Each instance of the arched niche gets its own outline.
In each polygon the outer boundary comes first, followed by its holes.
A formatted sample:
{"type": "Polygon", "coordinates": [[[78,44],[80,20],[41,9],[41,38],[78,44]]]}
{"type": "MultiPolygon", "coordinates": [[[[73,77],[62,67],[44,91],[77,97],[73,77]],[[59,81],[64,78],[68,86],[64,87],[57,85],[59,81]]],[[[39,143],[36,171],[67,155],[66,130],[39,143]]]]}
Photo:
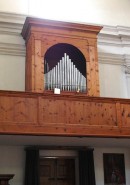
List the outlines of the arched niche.
{"type": "Polygon", "coordinates": [[[80,50],[74,46],[69,44],[64,43],[60,43],[54,45],[47,50],[44,57],[44,89],[47,90],[53,90],[54,88],[58,88],[62,91],[77,92],[82,92],[86,93],[87,91],[86,68],[86,60],[84,56],[80,50]]]}
{"type": "Polygon", "coordinates": [[[23,27],[22,35],[26,42],[26,91],[39,92],[43,92],[47,89],[45,89],[44,60],[46,54],[49,49],[61,43],[66,44],[73,46],[79,50],[83,55],[86,62],[86,73],[85,78],[86,76],[86,82],[87,86],[86,95],[93,96],[99,96],[99,79],[98,68],[97,45],[97,35],[102,27],[89,25],[70,23],[57,21],[53,21],[35,18],[31,18],[27,17],[25,23],[23,27]]]}

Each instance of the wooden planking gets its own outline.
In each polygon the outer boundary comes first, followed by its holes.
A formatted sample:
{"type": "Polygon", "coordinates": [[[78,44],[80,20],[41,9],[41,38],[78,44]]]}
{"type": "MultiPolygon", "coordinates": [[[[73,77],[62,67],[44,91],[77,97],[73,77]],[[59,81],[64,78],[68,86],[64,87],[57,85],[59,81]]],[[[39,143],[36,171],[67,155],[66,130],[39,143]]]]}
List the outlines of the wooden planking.
{"type": "Polygon", "coordinates": [[[89,57],[88,58],[89,52],[88,54],[87,49],[89,42],[88,44],[88,39],[84,39],[79,37],[78,39],[76,38],[69,38],[65,37],[65,39],[63,36],[59,35],[55,36],[57,35],[53,35],[53,33],[50,35],[49,35],[46,33],[45,32],[42,36],[42,52],[43,56],[44,56],[47,50],[51,47],[55,45],[55,44],[64,43],[70,44],[76,47],[81,51],[84,56],[86,56],[86,60],[88,61],[89,57]]]}
{"type": "Polygon", "coordinates": [[[130,127],[130,104],[121,104],[121,108],[122,122],[122,127],[130,127]]]}
{"type": "Polygon", "coordinates": [[[121,110],[121,106],[120,102],[116,102],[116,106],[117,118],[117,123],[119,128],[121,129],[122,127],[122,117],[121,110]]]}
{"type": "Polygon", "coordinates": [[[113,126],[117,126],[116,113],[116,108],[114,103],[102,103],[78,101],[64,100],[45,99],[43,98],[41,102],[40,100],[40,107],[42,111],[41,115],[40,120],[41,125],[50,124],[58,124],[63,125],[65,124],[70,125],[68,124],[75,125],[82,125],[82,124],[87,126],[90,125],[100,125],[113,126]]]}
{"type": "Polygon", "coordinates": [[[41,93],[7,92],[6,91],[2,92],[0,90],[0,133],[5,134],[16,134],[49,135],[53,135],[88,136],[94,136],[117,137],[130,137],[130,100],[124,99],[107,98],[91,97],[76,95],[63,95],[65,94],[58,95],[41,93]]]}
{"type": "Polygon", "coordinates": [[[6,124],[6,123],[11,125],[20,124],[25,125],[25,123],[31,123],[31,125],[36,124],[37,124],[37,99],[33,98],[19,97],[11,96],[13,97],[4,96],[0,96],[0,125],[2,124],[6,124]]]}
{"type": "Polygon", "coordinates": [[[98,64],[96,55],[97,51],[96,53],[95,48],[94,46],[89,46],[89,52],[90,60],[89,67],[90,79],[91,87],[89,93],[90,96],[99,96],[99,79],[98,75],[99,77],[98,70],[98,64]]]}
{"type": "Polygon", "coordinates": [[[26,91],[31,91],[32,90],[31,87],[35,85],[30,85],[32,84],[31,80],[32,82],[32,76],[31,78],[32,74],[32,69],[31,71],[32,67],[31,63],[32,59],[32,44],[31,39],[30,39],[27,44],[26,49],[26,71],[25,75],[26,73],[25,81],[26,79],[25,83],[25,87],[26,91]]]}
{"type": "Polygon", "coordinates": [[[96,92],[95,96],[100,96],[100,91],[99,78],[99,69],[98,58],[97,45],[97,40],[96,42],[95,45],[96,43],[95,48],[95,77],[96,85],[96,89],[95,94],[96,92]]]}
{"type": "Polygon", "coordinates": [[[26,87],[25,86],[26,90],[26,91],[30,91],[34,92],[35,84],[34,85],[35,76],[34,71],[35,67],[34,58],[34,43],[35,45],[34,40],[33,34],[32,34],[29,39],[27,43],[26,50],[26,83],[25,81],[26,87]]]}
{"type": "Polygon", "coordinates": [[[35,59],[34,74],[35,78],[34,82],[35,86],[35,91],[38,92],[43,92],[43,70],[42,72],[43,68],[43,59],[41,55],[41,47],[42,43],[41,45],[41,40],[36,40],[35,38],[35,56],[34,54],[35,59]]]}

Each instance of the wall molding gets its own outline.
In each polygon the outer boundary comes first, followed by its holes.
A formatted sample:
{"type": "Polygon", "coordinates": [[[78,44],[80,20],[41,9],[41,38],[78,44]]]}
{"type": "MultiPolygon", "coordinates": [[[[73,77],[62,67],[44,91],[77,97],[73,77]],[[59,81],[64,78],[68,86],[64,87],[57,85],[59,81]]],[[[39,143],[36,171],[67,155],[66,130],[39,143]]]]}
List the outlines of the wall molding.
{"type": "Polygon", "coordinates": [[[4,12],[0,11],[0,22],[13,23],[22,24],[23,26],[25,19],[28,15],[19,14],[15,13],[4,12]]]}
{"type": "Polygon", "coordinates": [[[110,32],[109,34],[99,33],[98,38],[98,44],[101,45],[113,46],[120,47],[130,47],[130,35],[110,35],[110,32]]]}
{"type": "Polygon", "coordinates": [[[115,54],[109,53],[103,53],[99,52],[98,57],[99,63],[106,64],[117,65],[130,66],[130,55],[115,54]]]}
{"type": "Polygon", "coordinates": [[[14,34],[12,35],[17,35],[21,34],[21,32],[26,16],[26,15],[15,14],[11,13],[0,12],[0,34],[5,34],[10,35],[14,34]]]}
{"type": "Polygon", "coordinates": [[[0,43],[0,54],[3,55],[17,56],[21,56],[25,57],[26,53],[26,50],[24,45],[17,44],[5,43],[0,43]]]}
{"type": "Polygon", "coordinates": [[[98,44],[100,45],[104,45],[123,47],[130,47],[130,29],[129,27],[119,26],[103,26],[103,28],[99,34],[98,37],[98,44]]]}
{"type": "Polygon", "coordinates": [[[98,38],[98,45],[112,46],[121,47],[122,47],[121,39],[119,35],[113,35],[101,33],[99,33],[98,38]]]}
{"type": "Polygon", "coordinates": [[[125,56],[120,54],[105,53],[103,53],[99,52],[98,57],[98,59],[99,63],[104,64],[119,65],[123,65],[125,62],[125,56]]]}
{"type": "Polygon", "coordinates": [[[15,35],[19,36],[18,35],[20,36],[23,25],[24,24],[12,23],[0,22],[0,34],[15,35]]]}
{"type": "MultiPolygon", "coordinates": [[[[130,27],[118,26],[113,26],[105,25],[101,31],[98,36],[98,47],[103,47],[107,46],[108,50],[102,49],[104,50],[99,51],[99,63],[118,65],[121,65],[130,63],[130,27]],[[114,50],[116,47],[117,51],[114,55],[114,50]],[[127,52],[122,49],[127,48],[127,52]],[[120,54],[121,52],[120,53],[121,49],[123,54],[120,54]],[[115,47],[114,49],[110,47],[115,47]],[[110,48],[110,52],[109,49],[110,48]]],[[[22,38],[21,33],[24,22],[27,15],[18,14],[12,13],[0,12],[0,36],[5,35],[11,36],[13,35],[19,37],[20,39],[22,38]]],[[[22,44],[24,43],[18,44],[13,44],[8,41],[8,43],[4,43],[2,40],[2,44],[0,41],[0,54],[9,55],[19,56],[23,56],[25,57],[26,52],[25,45],[22,44]]]]}

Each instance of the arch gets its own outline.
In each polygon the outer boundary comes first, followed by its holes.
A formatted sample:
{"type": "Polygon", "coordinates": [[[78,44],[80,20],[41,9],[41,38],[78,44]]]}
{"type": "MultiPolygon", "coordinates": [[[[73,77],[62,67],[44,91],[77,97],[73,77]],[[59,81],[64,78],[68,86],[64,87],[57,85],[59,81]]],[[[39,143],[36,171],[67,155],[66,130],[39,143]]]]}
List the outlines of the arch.
{"type": "Polygon", "coordinates": [[[64,55],[65,52],[70,58],[79,70],[84,76],[85,78],[86,76],[86,60],[83,54],[78,48],[73,45],[64,43],[58,43],[60,44],[56,44],[50,47],[46,52],[44,58],[44,62],[46,59],[50,65],[50,69],[52,69],[56,64],[64,55]],[[80,63],[81,62],[83,63],[80,63]]]}
{"type": "Polygon", "coordinates": [[[78,88],[79,89],[84,92],[85,90],[86,92],[86,60],[84,56],[80,50],[76,47],[70,44],[63,43],[59,43],[50,47],[46,52],[44,58],[44,67],[45,85],[45,89],[51,89],[55,87],[60,87],[61,83],[61,77],[63,80],[63,83],[61,88],[62,90],[77,91],[78,88]],[[51,76],[54,75],[52,81],[55,77],[56,78],[55,83],[53,80],[53,87],[49,88],[51,87],[46,86],[47,83],[51,83],[48,81],[51,80],[50,73],[52,73],[51,76]],[[61,75],[61,70],[64,73],[62,74],[61,75]],[[63,76],[64,74],[64,78],[66,79],[63,79],[63,76]],[[58,79],[59,77],[60,79],[60,80],[58,79]]]}

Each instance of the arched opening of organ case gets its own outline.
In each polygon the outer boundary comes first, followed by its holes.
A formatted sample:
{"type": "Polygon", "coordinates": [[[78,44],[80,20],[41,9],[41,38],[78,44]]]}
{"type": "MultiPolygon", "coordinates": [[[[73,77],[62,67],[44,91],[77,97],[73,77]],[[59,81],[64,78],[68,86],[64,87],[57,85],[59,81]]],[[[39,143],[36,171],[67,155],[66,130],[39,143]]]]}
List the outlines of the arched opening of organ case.
{"type": "Polygon", "coordinates": [[[87,86],[86,81],[87,83],[86,76],[86,60],[84,56],[80,50],[74,46],[69,44],[64,43],[60,43],[55,45],[54,45],[47,50],[44,57],[44,86],[45,90],[53,90],[54,88],[58,88],[62,91],[71,91],[82,92],[86,92],[87,88],[85,87],[87,86]]]}

